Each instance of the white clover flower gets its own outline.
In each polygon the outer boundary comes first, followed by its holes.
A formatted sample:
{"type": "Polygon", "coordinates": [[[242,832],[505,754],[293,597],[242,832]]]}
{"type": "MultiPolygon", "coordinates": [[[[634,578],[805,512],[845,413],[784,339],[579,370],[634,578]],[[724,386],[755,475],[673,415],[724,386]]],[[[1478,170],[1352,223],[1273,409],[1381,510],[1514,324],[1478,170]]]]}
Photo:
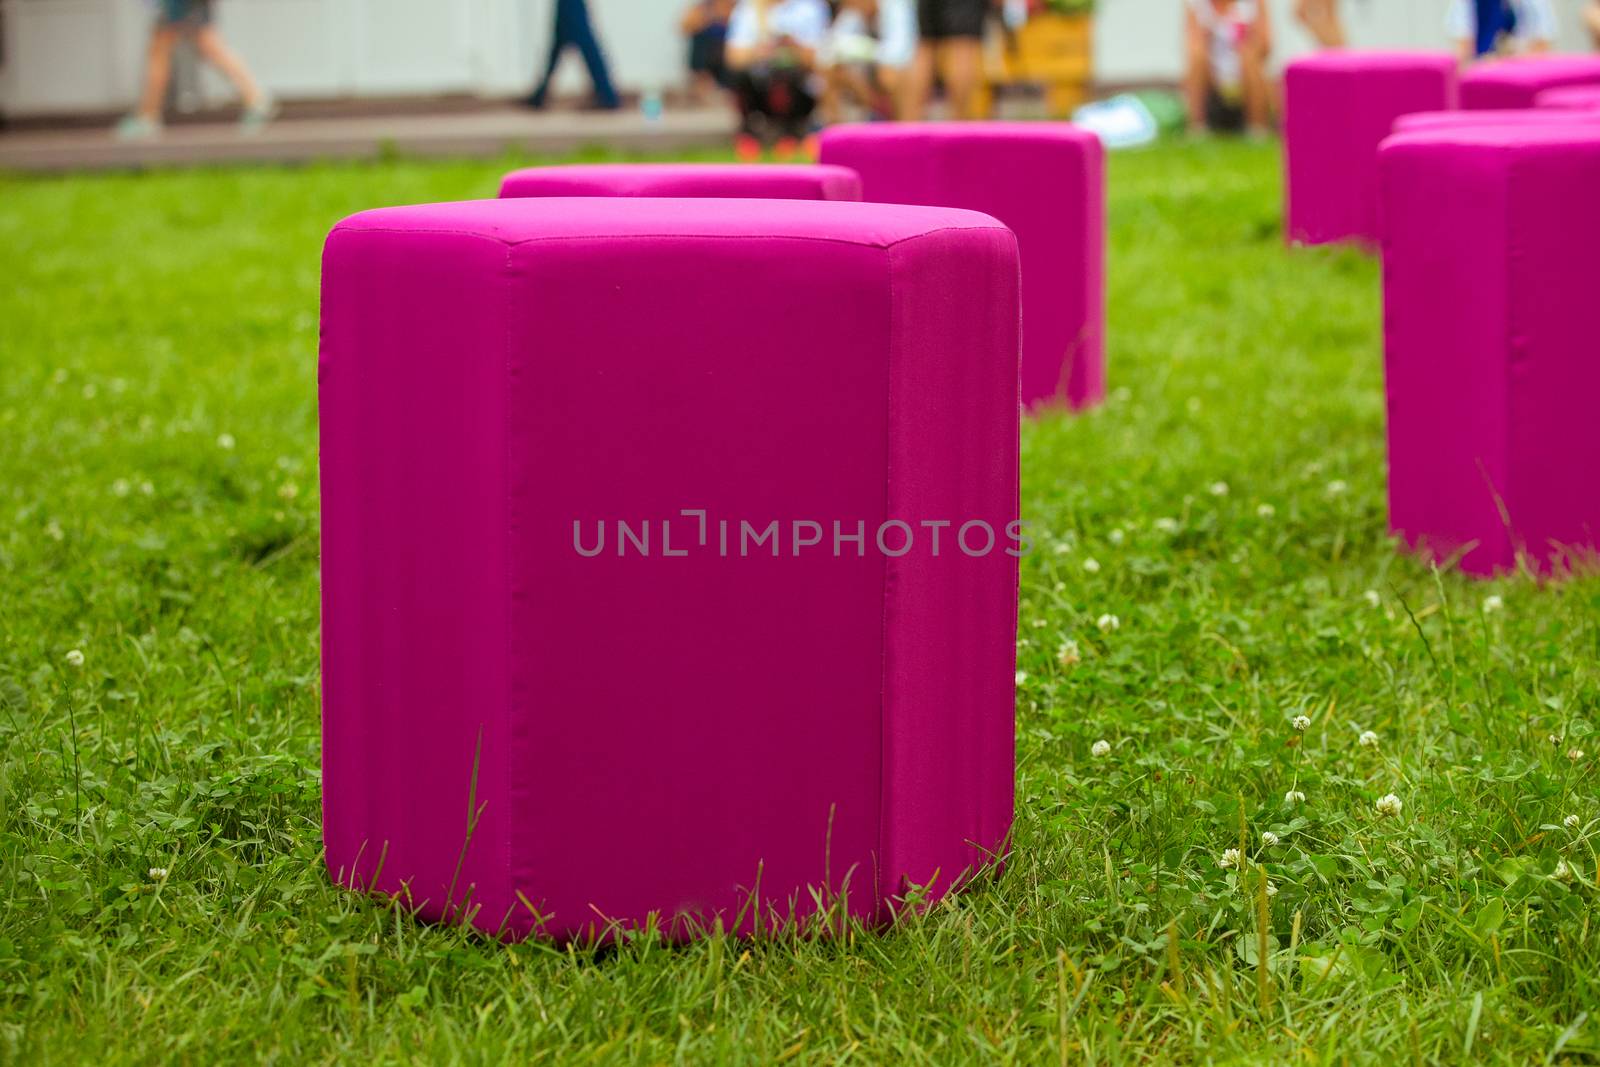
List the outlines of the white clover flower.
{"type": "Polygon", "coordinates": [[[1344,494],[1349,487],[1345,481],[1336,479],[1328,483],[1326,487],[1326,493],[1330,496],[1338,496],[1344,494]]]}
{"type": "Polygon", "coordinates": [[[1107,538],[1108,542],[1115,546],[1119,546],[1123,544],[1125,540],[1125,532],[1120,528],[1115,528],[1108,532],[1107,538]]]}
{"type": "Polygon", "coordinates": [[[1097,560],[1093,558],[1088,558],[1084,560],[1082,567],[1085,571],[1091,574],[1099,573],[1101,566],[1097,560]]]}
{"type": "Polygon", "coordinates": [[[1563,825],[1567,830],[1578,830],[1581,821],[1578,815],[1572,814],[1564,818],[1563,825]]]}
{"type": "Polygon", "coordinates": [[[1378,608],[1381,604],[1381,596],[1376,590],[1368,589],[1362,594],[1363,598],[1371,608],[1378,608]]]}
{"type": "Polygon", "coordinates": [[[297,497],[299,490],[298,486],[293,482],[287,482],[280,486],[277,492],[279,497],[285,500],[292,500],[297,497]]]}
{"type": "Polygon", "coordinates": [[[1276,847],[1280,842],[1279,836],[1275,833],[1271,831],[1264,831],[1261,835],[1261,843],[1263,847],[1268,849],[1276,847]]]}
{"type": "Polygon", "coordinates": [[[44,528],[45,535],[52,540],[58,542],[64,539],[64,531],[58,522],[51,520],[44,528]]]}
{"type": "Polygon", "coordinates": [[[1109,755],[1112,750],[1112,745],[1107,741],[1102,739],[1095,741],[1091,747],[1091,755],[1097,759],[1103,758],[1109,755]]]}
{"type": "Polygon", "coordinates": [[[1166,534],[1176,534],[1180,528],[1180,524],[1175,518],[1169,517],[1159,517],[1153,521],[1153,528],[1159,532],[1166,534]]]}
{"type": "Polygon", "coordinates": [[[93,400],[97,395],[97,386],[93,383],[88,383],[83,386],[81,391],[82,397],[86,400],[93,400]]]}
{"type": "Polygon", "coordinates": [[[68,376],[68,372],[66,368],[57,368],[52,375],[52,379],[55,384],[61,384],[67,381],[68,376]]]}
{"type": "Polygon", "coordinates": [[[1109,614],[1103,614],[1097,619],[1096,626],[1104,633],[1108,633],[1116,631],[1120,628],[1120,620],[1117,615],[1109,614]]]}
{"type": "Polygon", "coordinates": [[[148,870],[148,875],[152,880],[159,881],[164,881],[169,876],[169,869],[162,867],[153,867],[148,870]]]}
{"type": "Polygon", "coordinates": [[[1023,686],[1027,682],[1028,676],[1026,672],[1022,670],[1016,670],[1015,675],[1015,685],[1019,687],[1023,686]]]}
{"type": "Polygon", "coordinates": [[[81,668],[85,662],[85,658],[84,653],[80,650],[75,648],[67,652],[65,656],[66,663],[75,668],[81,668]]]}
{"type": "Polygon", "coordinates": [[[1047,627],[1047,621],[1042,618],[1034,618],[1031,624],[1035,629],[1041,629],[1047,627]]]}
{"type": "Polygon", "coordinates": [[[1547,742],[1553,746],[1559,746],[1562,742],[1562,736],[1552,733],[1547,736],[1547,742]]]}
{"type": "Polygon", "coordinates": [[[1284,803],[1289,806],[1293,806],[1298,804],[1302,804],[1306,802],[1306,795],[1303,791],[1295,790],[1289,790],[1284,795],[1284,803]]]}
{"type": "Polygon", "coordinates": [[[1269,503],[1262,503],[1257,506],[1256,512],[1257,516],[1263,519],[1268,519],[1274,517],[1276,513],[1275,507],[1269,503]]]}
{"type": "Polygon", "coordinates": [[[1229,848],[1224,850],[1218,862],[1219,866],[1224,869],[1239,867],[1243,856],[1238,848],[1229,848]]]}
{"type": "Polygon", "coordinates": [[[1379,815],[1389,817],[1399,817],[1403,811],[1403,803],[1397,795],[1391,793],[1380,798],[1376,803],[1376,810],[1379,815]]]}
{"type": "Polygon", "coordinates": [[[231,450],[235,448],[236,442],[232,434],[224,432],[219,435],[216,440],[217,446],[223,450],[231,450]]]}
{"type": "Polygon", "coordinates": [[[1269,899],[1276,896],[1278,893],[1278,888],[1272,883],[1268,882],[1266,888],[1266,892],[1269,899]]]}
{"type": "Polygon", "coordinates": [[[1358,744],[1362,747],[1373,748],[1378,746],[1380,740],[1379,736],[1375,731],[1367,730],[1361,733],[1358,738],[1358,744]]]}
{"type": "Polygon", "coordinates": [[[1219,480],[1210,485],[1209,490],[1212,495],[1218,497],[1224,497],[1228,495],[1230,490],[1228,483],[1219,480]]]}
{"type": "Polygon", "coordinates": [[[1585,753],[1582,749],[1574,747],[1568,750],[1566,755],[1569,760],[1574,763],[1581,761],[1584,757],[1585,753]]]}
{"type": "Polygon", "coordinates": [[[131,484],[125,479],[117,479],[112,485],[111,489],[113,494],[118,497],[126,497],[131,490],[131,484]]]}
{"type": "Polygon", "coordinates": [[[152,482],[147,480],[140,483],[139,490],[142,495],[151,496],[154,494],[154,487],[152,482]]]}
{"type": "Polygon", "coordinates": [[[1292,728],[1297,732],[1303,733],[1307,731],[1312,724],[1311,717],[1301,714],[1294,717],[1291,722],[1292,728]]]}
{"type": "Polygon", "coordinates": [[[1071,667],[1077,665],[1081,660],[1081,651],[1077,641],[1069,639],[1061,644],[1058,651],[1058,662],[1064,667],[1071,667]]]}
{"type": "Polygon", "coordinates": [[[1557,881],[1565,882],[1570,881],[1573,875],[1572,869],[1564,859],[1560,859],[1551,875],[1557,881]]]}
{"type": "Polygon", "coordinates": [[[1069,543],[1061,542],[1054,545],[1054,551],[1056,555],[1067,555],[1072,551],[1072,547],[1069,543]]]}
{"type": "Polygon", "coordinates": [[[1504,606],[1504,601],[1502,597],[1498,595],[1490,595],[1483,600],[1482,605],[1482,610],[1485,614],[1489,614],[1501,611],[1504,606]]]}

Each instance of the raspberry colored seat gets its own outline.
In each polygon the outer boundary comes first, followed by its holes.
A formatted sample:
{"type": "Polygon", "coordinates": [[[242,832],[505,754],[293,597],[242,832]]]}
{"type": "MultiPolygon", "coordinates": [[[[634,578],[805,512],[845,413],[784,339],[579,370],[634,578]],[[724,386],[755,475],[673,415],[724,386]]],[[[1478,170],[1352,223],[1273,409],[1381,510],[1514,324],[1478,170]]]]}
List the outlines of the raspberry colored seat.
{"type": "Polygon", "coordinates": [[[1378,217],[1377,150],[1399,116],[1412,112],[1449,109],[1456,106],[1457,61],[1447,52],[1373,52],[1353,50],[1332,50],[1295,60],[1286,67],[1284,139],[1287,177],[1286,233],[1291,242],[1314,244],[1353,240],[1374,244],[1379,240],[1378,217]]]}
{"type": "Polygon", "coordinates": [[[1536,99],[1536,107],[1543,109],[1551,109],[1589,113],[1600,112],[1600,85],[1580,85],[1545,90],[1539,93],[1536,99]]]}
{"type": "Polygon", "coordinates": [[[990,217],[959,210],[785,200],[538,198],[402,207],[359,213],[335,227],[324,248],[321,399],[325,845],[329,870],[340,884],[397,895],[426,920],[464,921],[503,936],[603,937],[651,918],[680,938],[717,920],[742,933],[814,912],[813,891],[867,922],[883,921],[911,883],[943,891],[1005,850],[1012,806],[1017,549],[1019,296],[1015,237],[990,217]]]}
{"type": "Polygon", "coordinates": [[[1479,128],[1486,126],[1541,127],[1569,125],[1574,122],[1600,122],[1600,114],[1540,107],[1524,109],[1464,110],[1421,112],[1402,115],[1394,123],[1394,133],[1403,133],[1442,129],[1479,128]]]}
{"type": "Polygon", "coordinates": [[[705,197],[830,200],[861,200],[860,179],[855,173],[844,167],[808,165],[761,165],[670,163],[662,164],[596,164],[534,167],[514,171],[504,176],[499,195],[503,198],[582,196],[705,197]]]}
{"type": "Polygon", "coordinates": [[[1474,67],[1463,75],[1461,83],[1461,107],[1469,109],[1534,108],[1540,92],[1561,87],[1600,84],[1600,57],[1560,55],[1513,58],[1487,62],[1474,67]]]}
{"type": "Polygon", "coordinates": [[[821,137],[821,160],[850,167],[861,175],[863,195],[868,201],[970,208],[995,216],[1017,233],[1023,264],[1024,350],[1021,377],[1022,399],[1030,407],[1063,403],[1077,409],[1101,402],[1105,393],[1105,151],[1097,136],[1066,123],[1026,122],[962,122],[958,123],[874,123],[829,127],[821,137]]]}
{"type": "Polygon", "coordinates": [[[1403,134],[1385,143],[1381,156],[1387,226],[1384,261],[1391,526],[1404,543],[1434,559],[1460,558],[1462,569],[1479,575],[1508,570],[1521,558],[1538,571],[1558,570],[1591,556],[1600,530],[1600,436],[1594,430],[1600,375],[1593,310],[1600,283],[1600,200],[1600,127],[1576,123],[1561,127],[1488,127],[1403,134]]]}

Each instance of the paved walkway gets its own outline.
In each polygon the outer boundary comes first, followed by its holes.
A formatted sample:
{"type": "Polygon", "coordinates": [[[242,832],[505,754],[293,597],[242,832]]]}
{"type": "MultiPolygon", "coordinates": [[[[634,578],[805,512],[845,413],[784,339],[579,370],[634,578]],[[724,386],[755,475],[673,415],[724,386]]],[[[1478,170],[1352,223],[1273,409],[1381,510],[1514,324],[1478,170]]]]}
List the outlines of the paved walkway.
{"type": "Polygon", "coordinates": [[[130,169],[252,161],[295,162],[323,159],[365,159],[389,153],[424,156],[492,157],[510,150],[556,154],[597,145],[624,151],[651,152],[729,144],[733,119],[725,107],[670,109],[656,121],[648,121],[635,109],[616,112],[532,111],[511,105],[496,105],[473,111],[421,115],[283,118],[249,136],[230,123],[187,123],[170,126],[159,138],[138,142],[118,141],[109,128],[0,131],[0,170],[52,171],[130,169]]]}

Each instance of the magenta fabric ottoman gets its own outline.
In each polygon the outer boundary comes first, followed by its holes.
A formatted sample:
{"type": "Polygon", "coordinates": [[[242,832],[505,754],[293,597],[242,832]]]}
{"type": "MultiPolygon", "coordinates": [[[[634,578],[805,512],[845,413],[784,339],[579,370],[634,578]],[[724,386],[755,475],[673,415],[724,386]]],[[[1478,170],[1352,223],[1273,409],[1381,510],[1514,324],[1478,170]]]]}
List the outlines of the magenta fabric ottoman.
{"type": "Polygon", "coordinates": [[[1287,190],[1286,233],[1291,242],[1318,244],[1351,240],[1374,244],[1379,240],[1377,150],[1399,116],[1412,112],[1450,109],[1456,107],[1457,61],[1447,52],[1382,52],[1331,50],[1292,61],[1286,68],[1284,137],[1287,190]]]}
{"type": "Polygon", "coordinates": [[[1016,232],[1023,261],[1024,350],[1021,375],[1022,400],[1031,408],[1062,403],[1077,410],[1100,402],[1105,396],[1105,151],[1098,137],[1071,124],[1039,122],[962,122],[958,123],[881,123],[833,126],[822,132],[820,156],[824,163],[845,165],[861,174],[863,195],[868,201],[970,208],[995,216],[1016,232]]]}
{"type": "Polygon", "coordinates": [[[1461,557],[1462,569],[1478,575],[1511,569],[1522,553],[1534,570],[1560,571],[1591,556],[1600,528],[1600,440],[1594,416],[1600,384],[1593,302],[1600,289],[1600,205],[1600,129],[1575,123],[1566,127],[1488,127],[1398,135],[1380,153],[1387,216],[1384,275],[1391,527],[1404,543],[1434,559],[1461,557]]]}
{"type": "Polygon", "coordinates": [[[1541,91],[1536,98],[1536,106],[1541,109],[1564,111],[1574,111],[1585,114],[1600,112],[1600,85],[1580,85],[1541,91]]]}
{"type": "Polygon", "coordinates": [[[1487,126],[1538,127],[1565,126],[1577,123],[1600,122],[1600,112],[1568,111],[1543,107],[1523,109],[1465,110],[1421,112],[1400,116],[1394,123],[1394,133],[1404,133],[1443,129],[1480,128],[1487,126]]]}
{"type": "Polygon", "coordinates": [[[396,895],[419,914],[511,937],[604,938],[655,919],[676,938],[715,922],[744,934],[808,915],[818,898],[868,922],[882,922],[913,883],[939,894],[1004,853],[1011,819],[1018,522],[1019,269],[1014,235],[988,216],[961,210],[784,200],[534,198],[370,210],[339,223],[324,247],[321,400],[325,844],[328,867],[339,884],[396,895]]]}
{"type": "Polygon", "coordinates": [[[860,201],[862,184],[854,172],[839,166],[668,163],[664,164],[600,164],[532,167],[511,172],[503,178],[500,198],[596,196],[751,198],[860,201]]]}
{"type": "Polygon", "coordinates": [[[1463,75],[1461,85],[1461,107],[1469,109],[1531,108],[1535,106],[1540,92],[1568,86],[1600,84],[1600,57],[1562,55],[1512,58],[1488,62],[1472,68],[1463,75]]]}

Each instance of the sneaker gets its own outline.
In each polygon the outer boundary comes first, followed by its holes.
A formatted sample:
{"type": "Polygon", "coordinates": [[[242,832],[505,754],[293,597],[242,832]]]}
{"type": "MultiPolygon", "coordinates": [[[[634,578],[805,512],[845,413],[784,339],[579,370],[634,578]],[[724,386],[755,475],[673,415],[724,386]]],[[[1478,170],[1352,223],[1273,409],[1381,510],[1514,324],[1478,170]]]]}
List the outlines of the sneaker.
{"type": "Polygon", "coordinates": [[[761,142],[755,137],[748,134],[740,134],[735,137],[734,144],[735,157],[741,162],[752,163],[759,161],[762,153],[761,142]]]}
{"type": "Polygon", "coordinates": [[[255,133],[279,115],[279,108],[275,100],[269,97],[265,97],[256,103],[245,107],[239,121],[241,132],[248,134],[255,133]]]}
{"type": "Polygon", "coordinates": [[[162,133],[163,128],[162,123],[138,113],[132,113],[120,120],[115,129],[115,135],[119,140],[130,141],[138,141],[154,139],[162,133]]]}
{"type": "Polygon", "coordinates": [[[799,151],[799,143],[794,137],[782,137],[774,144],[774,159],[779,162],[792,162],[796,157],[799,151]]]}

